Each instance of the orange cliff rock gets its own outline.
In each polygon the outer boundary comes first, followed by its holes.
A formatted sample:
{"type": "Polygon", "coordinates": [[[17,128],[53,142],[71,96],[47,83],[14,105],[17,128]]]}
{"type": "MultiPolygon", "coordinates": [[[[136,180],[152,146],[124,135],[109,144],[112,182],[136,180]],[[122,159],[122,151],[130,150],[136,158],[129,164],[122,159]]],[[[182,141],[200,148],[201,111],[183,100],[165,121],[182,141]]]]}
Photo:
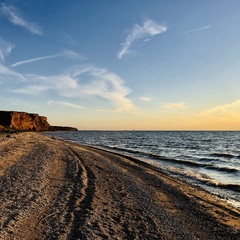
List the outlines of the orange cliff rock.
{"type": "Polygon", "coordinates": [[[47,121],[47,117],[41,116],[37,114],[23,112],[9,111],[0,111],[0,131],[7,131],[11,130],[18,131],[37,131],[35,132],[44,131],[78,131],[78,129],[73,127],[57,126],[51,126],[47,121]]]}
{"type": "Polygon", "coordinates": [[[3,130],[7,128],[13,129],[19,131],[47,131],[50,129],[50,125],[47,121],[47,118],[43,116],[39,116],[38,114],[32,114],[24,112],[8,111],[0,111],[0,126],[0,130],[3,130]]]}

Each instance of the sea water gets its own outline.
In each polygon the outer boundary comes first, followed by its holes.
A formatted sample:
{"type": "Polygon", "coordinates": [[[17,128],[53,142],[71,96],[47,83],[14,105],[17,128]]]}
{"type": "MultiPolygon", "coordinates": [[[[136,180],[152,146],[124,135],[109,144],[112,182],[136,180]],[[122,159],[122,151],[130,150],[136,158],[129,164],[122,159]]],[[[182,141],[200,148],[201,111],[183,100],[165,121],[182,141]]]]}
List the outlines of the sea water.
{"type": "Polygon", "coordinates": [[[199,186],[219,196],[240,208],[240,131],[76,131],[72,132],[53,132],[49,134],[55,137],[77,142],[82,144],[94,146],[106,149],[134,157],[153,165],[175,176],[191,183],[199,186]]]}

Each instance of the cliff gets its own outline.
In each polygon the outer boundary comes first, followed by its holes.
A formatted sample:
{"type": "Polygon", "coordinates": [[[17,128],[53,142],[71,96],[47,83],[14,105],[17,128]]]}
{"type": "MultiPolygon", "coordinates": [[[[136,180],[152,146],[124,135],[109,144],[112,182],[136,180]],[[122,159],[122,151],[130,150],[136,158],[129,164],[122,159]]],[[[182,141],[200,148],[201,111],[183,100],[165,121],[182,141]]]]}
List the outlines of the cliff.
{"type": "Polygon", "coordinates": [[[0,111],[0,123],[3,127],[12,129],[20,131],[45,131],[49,130],[50,126],[50,125],[47,121],[47,117],[40,116],[37,114],[30,114],[25,112],[5,111],[0,111]]]}
{"type": "Polygon", "coordinates": [[[66,127],[56,127],[52,126],[47,122],[47,118],[43,116],[39,116],[38,114],[26,113],[27,112],[6,111],[0,111],[0,131],[3,130],[10,129],[20,131],[38,131],[36,132],[42,131],[46,131],[73,130],[77,130],[76,128],[66,127]]]}

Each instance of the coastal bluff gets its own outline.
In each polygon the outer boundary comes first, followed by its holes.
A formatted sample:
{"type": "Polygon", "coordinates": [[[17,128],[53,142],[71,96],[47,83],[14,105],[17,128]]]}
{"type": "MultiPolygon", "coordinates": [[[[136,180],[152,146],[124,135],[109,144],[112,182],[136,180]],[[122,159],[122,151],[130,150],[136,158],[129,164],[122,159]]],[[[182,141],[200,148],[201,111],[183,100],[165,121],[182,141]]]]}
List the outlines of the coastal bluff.
{"type": "Polygon", "coordinates": [[[47,118],[48,117],[43,116],[39,116],[39,114],[33,113],[22,112],[12,111],[0,111],[0,131],[8,130],[25,131],[33,131],[37,132],[42,131],[77,131],[77,128],[69,127],[56,126],[52,126],[48,123],[47,118]]]}

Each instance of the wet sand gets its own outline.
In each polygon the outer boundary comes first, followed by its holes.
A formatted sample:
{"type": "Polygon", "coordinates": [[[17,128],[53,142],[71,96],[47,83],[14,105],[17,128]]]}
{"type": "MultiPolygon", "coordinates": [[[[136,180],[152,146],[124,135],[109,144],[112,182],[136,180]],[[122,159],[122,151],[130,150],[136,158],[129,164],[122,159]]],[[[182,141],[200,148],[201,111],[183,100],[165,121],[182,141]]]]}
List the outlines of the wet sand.
{"type": "Polygon", "coordinates": [[[132,158],[97,149],[47,137],[41,134],[33,133],[12,134],[10,138],[4,134],[0,134],[0,239],[75,239],[153,239],[164,240],[171,239],[175,240],[182,239],[230,240],[240,239],[240,210],[221,201],[205,191],[190,185],[171,176],[152,166],[132,158]]]}

